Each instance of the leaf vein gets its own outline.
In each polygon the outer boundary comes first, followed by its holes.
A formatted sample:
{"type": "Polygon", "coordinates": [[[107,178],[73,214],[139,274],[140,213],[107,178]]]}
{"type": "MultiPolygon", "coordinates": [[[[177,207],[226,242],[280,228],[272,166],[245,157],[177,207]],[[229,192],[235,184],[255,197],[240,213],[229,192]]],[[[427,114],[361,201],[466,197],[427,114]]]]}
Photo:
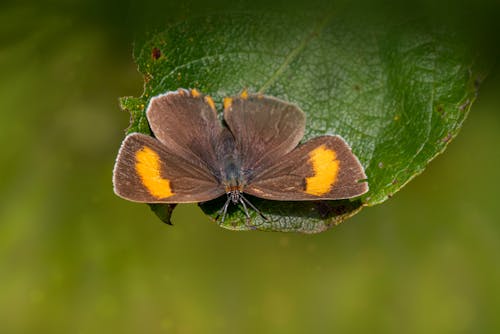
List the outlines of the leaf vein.
{"type": "Polygon", "coordinates": [[[257,92],[262,93],[270,86],[275,82],[292,62],[305,48],[309,42],[318,36],[325,27],[331,18],[333,13],[328,13],[313,29],[299,44],[299,45],[290,52],[283,62],[278,68],[262,86],[257,92]]]}

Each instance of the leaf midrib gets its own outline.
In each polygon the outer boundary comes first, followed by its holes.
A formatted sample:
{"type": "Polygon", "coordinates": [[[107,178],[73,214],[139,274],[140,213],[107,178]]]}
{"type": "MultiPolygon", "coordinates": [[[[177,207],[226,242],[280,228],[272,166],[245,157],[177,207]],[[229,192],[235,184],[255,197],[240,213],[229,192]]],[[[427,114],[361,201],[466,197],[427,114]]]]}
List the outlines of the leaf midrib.
{"type": "Polygon", "coordinates": [[[299,54],[304,50],[311,40],[318,37],[329,21],[333,17],[333,13],[329,12],[325,16],[299,44],[298,46],[291,50],[289,54],[286,57],[284,61],[269,78],[261,87],[258,91],[258,93],[264,93],[266,89],[270,87],[281,75],[299,54]]]}

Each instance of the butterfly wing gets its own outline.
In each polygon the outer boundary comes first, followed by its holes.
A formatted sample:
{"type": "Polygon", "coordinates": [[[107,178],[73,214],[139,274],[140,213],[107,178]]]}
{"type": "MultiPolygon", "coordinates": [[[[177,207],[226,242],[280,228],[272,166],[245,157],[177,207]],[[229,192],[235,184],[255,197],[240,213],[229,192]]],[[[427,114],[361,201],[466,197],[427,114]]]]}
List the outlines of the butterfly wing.
{"type": "Polygon", "coordinates": [[[218,119],[214,102],[210,97],[202,94],[196,90],[179,89],[179,90],[160,95],[152,98],[146,112],[147,118],[155,137],[169,150],[199,166],[206,166],[214,172],[220,168],[216,154],[216,146],[218,145],[223,127],[218,119]]]}
{"type": "Polygon", "coordinates": [[[121,197],[131,201],[149,203],[186,203],[207,201],[218,197],[224,193],[224,189],[220,185],[218,181],[208,168],[194,164],[178,156],[158,140],[152,137],[134,132],[125,138],[119,151],[113,174],[114,192],[121,197]]]}
{"type": "Polygon", "coordinates": [[[241,164],[243,171],[255,171],[259,169],[266,169],[270,164],[294,149],[304,135],[305,125],[305,114],[296,106],[271,97],[243,93],[239,97],[225,98],[224,103],[224,118],[236,141],[236,147],[241,157],[241,164]]]}
{"type": "Polygon", "coordinates": [[[368,183],[358,181],[366,179],[364,169],[345,141],[340,136],[320,136],[312,139],[281,158],[270,168],[255,175],[254,179],[245,187],[244,192],[264,199],[297,201],[310,200],[333,200],[350,198],[365,194],[368,190],[368,183]]]}

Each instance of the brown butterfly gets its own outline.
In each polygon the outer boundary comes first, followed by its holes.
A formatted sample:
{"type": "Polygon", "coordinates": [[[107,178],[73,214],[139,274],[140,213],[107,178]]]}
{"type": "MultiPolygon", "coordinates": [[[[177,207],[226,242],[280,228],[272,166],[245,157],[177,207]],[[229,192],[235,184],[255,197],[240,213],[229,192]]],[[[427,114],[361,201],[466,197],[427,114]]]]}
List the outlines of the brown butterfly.
{"type": "Polygon", "coordinates": [[[283,201],[334,200],[360,196],[369,190],[364,169],[345,141],[339,136],[320,136],[298,145],[304,134],[305,126],[305,115],[297,106],[272,97],[244,92],[240,96],[224,98],[224,125],[219,121],[214,101],[196,90],[181,89],[151,98],[146,113],[154,137],[138,133],[129,134],[124,140],[119,151],[113,174],[114,191],[119,196],[131,201],[149,203],[188,203],[208,201],[226,194],[228,198],[220,211],[223,223],[229,203],[241,204],[248,220],[249,216],[247,205],[264,217],[242,194],[248,194],[265,199],[283,201]]]}

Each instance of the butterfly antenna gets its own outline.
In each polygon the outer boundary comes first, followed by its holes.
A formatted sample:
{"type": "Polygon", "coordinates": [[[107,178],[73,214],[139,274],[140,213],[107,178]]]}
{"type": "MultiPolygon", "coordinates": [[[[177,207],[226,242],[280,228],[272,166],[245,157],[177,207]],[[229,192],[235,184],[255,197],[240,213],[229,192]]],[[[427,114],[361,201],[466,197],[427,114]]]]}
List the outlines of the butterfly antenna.
{"type": "Polygon", "coordinates": [[[218,212],[217,216],[216,216],[215,220],[218,221],[218,220],[222,213],[222,218],[220,224],[224,223],[225,218],[227,211],[227,209],[229,205],[231,199],[228,195],[228,198],[223,206],[218,212]]]}
{"type": "MultiPolygon", "coordinates": [[[[244,203],[244,202],[247,204],[255,211],[266,221],[268,221],[268,218],[264,216],[262,212],[258,209],[247,199],[240,193],[240,201],[243,205],[246,211],[246,207],[244,203]]],[[[247,215],[248,218],[248,213],[246,213],[247,215]]]]}

